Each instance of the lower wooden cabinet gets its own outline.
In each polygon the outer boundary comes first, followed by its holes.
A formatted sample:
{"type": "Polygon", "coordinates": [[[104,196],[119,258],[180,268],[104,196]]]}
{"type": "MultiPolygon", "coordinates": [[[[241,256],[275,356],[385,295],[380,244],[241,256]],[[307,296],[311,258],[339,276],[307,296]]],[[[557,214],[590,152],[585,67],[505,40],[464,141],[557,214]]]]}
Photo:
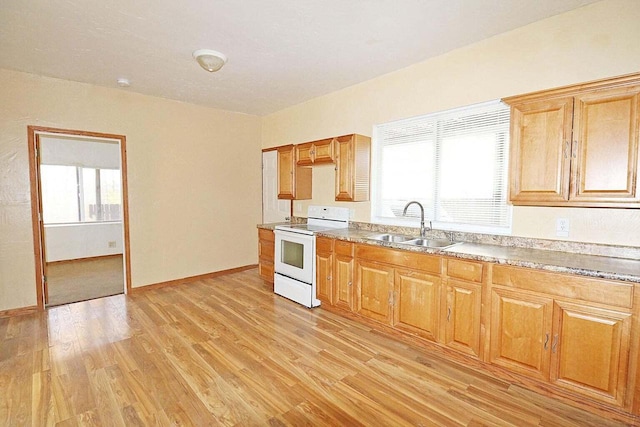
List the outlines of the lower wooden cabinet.
{"type": "Polygon", "coordinates": [[[483,289],[486,284],[487,267],[484,263],[457,259],[447,259],[446,264],[446,275],[443,285],[443,301],[441,318],[443,326],[442,343],[448,347],[478,359],[483,358],[482,316],[482,303],[483,289]]]}
{"type": "Polygon", "coordinates": [[[547,297],[530,295],[507,289],[493,288],[491,295],[491,341],[490,362],[504,367],[516,372],[544,380],[549,378],[551,335],[553,300],[547,297]]]}
{"type": "Polygon", "coordinates": [[[333,282],[332,278],[333,272],[333,239],[322,237],[316,237],[316,297],[324,303],[333,304],[333,282]]]}
{"type": "Polygon", "coordinates": [[[454,279],[448,279],[446,287],[446,297],[445,311],[441,317],[444,319],[445,331],[443,343],[449,347],[477,358],[481,358],[481,319],[482,297],[482,285],[454,279]]]}
{"type": "Polygon", "coordinates": [[[439,257],[380,248],[368,248],[357,245],[357,252],[363,257],[356,257],[356,276],[355,311],[364,316],[384,323],[393,327],[434,341],[438,339],[440,307],[441,267],[439,257]],[[380,260],[391,260],[393,264],[379,263],[380,260]],[[416,266],[409,270],[408,266],[416,266]]]}
{"type": "Polygon", "coordinates": [[[333,304],[337,307],[350,311],[354,308],[354,259],[353,255],[354,247],[354,243],[336,240],[334,244],[334,266],[333,283],[334,287],[333,304]]]}
{"type": "Polygon", "coordinates": [[[554,323],[551,350],[551,380],[554,384],[578,393],[621,406],[624,402],[630,340],[631,314],[617,311],[564,302],[556,302],[554,309],[554,323]]]}
{"type": "Polygon", "coordinates": [[[355,311],[363,316],[391,325],[393,320],[392,302],[394,287],[394,268],[390,266],[362,260],[356,260],[356,282],[355,311]]]}
{"type": "Polygon", "coordinates": [[[634,287],[623,283],[592,279],[577,279],[573,276],[569,276],[508,267],[496,267],[497,279],[512,287],[492,286],[491,329],[491,362],[517,372],[545,381],[575,393],[616,406],[624,406],[628,376],[632,313],[631,308],[631,294],[634,287]],[[582,294],[583,300],[567,299],[561,295],[582,294]],[[532,292],[532,288],[540,288],[548,293],[532,292]],[[620,306],[603,306],[603,300],[620,306]]]}
{"type": "Polygon", "coordinates": [[[431,340],[436,341],[439,322],[439,314],[441,281],[440,277],[415,271],[396,269],[394,279],[394,296],[392,300],[394,308],[393,327],[407,331],[431,340]]]}
{"type": "Polygon", "coordinates": [[[258,268],[260,277],[267,282],[273,284],[274,280],[274,261],[275,239],[274,232],[266,229],[258,229],[258,268]]]}
{"type": "Polygon", "coordinates": [[[572,397],[576,401],[585,401],[596,407],[603,404],[630,412],[638,411],[633,394],[636,381],[636,369],[639,344],[632,345],[632,336],[640,336],[632,327],[637,309],[634,305],[634,283],[606,280],[418,253],[318,237],[317,253],[318,296],[324,303],[347,310],[395,329],[431,341],[472,358],[501,367],[512,379],[514,373],[534,380],[522,381],[548,392],[572,397]]]}

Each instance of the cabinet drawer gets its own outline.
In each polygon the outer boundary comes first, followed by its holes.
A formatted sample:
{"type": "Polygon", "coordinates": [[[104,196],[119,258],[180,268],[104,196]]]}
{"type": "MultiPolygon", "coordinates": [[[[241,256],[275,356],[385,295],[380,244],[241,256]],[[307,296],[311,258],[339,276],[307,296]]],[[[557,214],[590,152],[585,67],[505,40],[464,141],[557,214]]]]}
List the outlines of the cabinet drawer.
{"type": "Polygon", "coordinates": [[[447,275],[450,277],[481,283],[483,274],[483,263],[470,262],[452,259],[447,260],[447,275]]]}
{"type": "Polygon", "coordinates": [[[382,263],[397,265],[407,269],[414,269],[437,274],[441,274],[441,257],[407,251],[392,249],[378,246],[366,245],[356,245],[356,257],[382,263]]]}
{"type": "Polygon", "coordinates": [[[336,254],[351,257],[353,257],[354,244],[351,242],[339,240],[336,240],[334,244],[334,250],[336,254]]]}
{"type": "Polygon", "coordinates": [[[269,241],[274,242],[275,240],[274,232],[272,230],[264,229],[258,229],[258,236],[260,240],[265,240],[269,241]]]}
{"type": "Polygon", "coordinates": [[[333,239],[325,237],[317,237],[316,240],[316,249],[317,253],[331,253],[333,249],[333,239]]]}
{"type": "Polygon", "coordinates": [[[632,308],[633,298],[633,284],[629,283],[608,280],[583,277],[567,274],[554,273],[531,269],[494,265],[492,271],[492,280],[494,284],[533,291],[546,294],[628,308],[632,308]]]}

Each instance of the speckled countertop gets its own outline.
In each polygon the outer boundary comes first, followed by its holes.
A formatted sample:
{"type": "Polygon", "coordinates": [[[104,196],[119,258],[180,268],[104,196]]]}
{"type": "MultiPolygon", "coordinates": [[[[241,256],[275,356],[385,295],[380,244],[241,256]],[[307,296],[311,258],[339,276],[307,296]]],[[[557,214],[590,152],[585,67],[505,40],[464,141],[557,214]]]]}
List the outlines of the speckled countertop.
{"type": "MultiPolygon", "coordinates": [[[[545,270],[554,272],[574,274],[598,278],[618,280],[640,283],[640,260],[637,248],[631,247],[615,247],[567,242],[541,241],[532,239],[486,236],[479,237],[463,233],[454,233],[454,239],[463,242],[443,250],[419,247],[398,243],[389,243],[370,239],[371,236],[383,232],[414,235],[417,234],[406,230],[389,227],[370,225],[363,226],[362,223],[348,229],[328,230],[317,233],[317,235],[349,241],[418,252],[439,254],[451,257],[545,270]],[[502,244],[483,243],[487,240],[491,242],[497,241],[502,244]],[[615,256],[607,256],[608,252],[615,256]],[[536,248],[541,245],[544,249],[536,248]]],[[[273,229],[276,224],[260,224],[258,228],[273,229]]],[[[427,238],[442,238],[446,236],[435,232],[427,238]]]]}

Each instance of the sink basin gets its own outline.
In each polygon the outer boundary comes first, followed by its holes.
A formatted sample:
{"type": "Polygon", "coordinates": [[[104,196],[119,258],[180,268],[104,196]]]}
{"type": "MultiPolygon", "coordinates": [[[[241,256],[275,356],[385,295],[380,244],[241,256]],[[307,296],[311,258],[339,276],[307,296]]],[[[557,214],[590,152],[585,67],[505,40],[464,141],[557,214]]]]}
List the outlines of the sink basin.
{"type": "Polygon", "coordinates": [[[402,242],[403,243],[409,245],[424,247],[428,248],[443,249],[459,244],[461,242],[453,242],[449,240],[445,239],[426,239],[421,238],[417,239],[414,239],[402,242]]]}
{"type": "Polygon", "coordinates": [[[403,243],[414,240],[416,238],[408,236],[389,234],[378,234],[380,235],[369,236],[369,239],[381,241],[385,242],[398,243],[403,243]]]}
{"type": "Polygon", "coordinates": [[[390,243],[396,243],[409,246],[414,246],[442,250],[459,244],[462,242],[453,242],[447,239],[434,239],[418,238],[414,236],[410,236],[385,233],[383,234],[372,235],[367,237],[369,239],[390,243]]]}

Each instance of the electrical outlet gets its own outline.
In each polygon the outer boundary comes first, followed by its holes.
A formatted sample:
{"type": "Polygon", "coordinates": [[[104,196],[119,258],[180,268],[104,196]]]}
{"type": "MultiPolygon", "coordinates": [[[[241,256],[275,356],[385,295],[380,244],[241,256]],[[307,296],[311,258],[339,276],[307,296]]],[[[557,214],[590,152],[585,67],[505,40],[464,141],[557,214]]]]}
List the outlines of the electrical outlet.
{"type": "Polygon", "coordinates": [[[108,243],[108,247],[111,248],[116,248],[116,241],[109,241],[108,243]]]}
{"type": "Polygon", "coordinates": [[[569,235],[569,220],[565,218],[557,218],[556,221],[556,236],[561,237],[568,237],[569,235]]]}

